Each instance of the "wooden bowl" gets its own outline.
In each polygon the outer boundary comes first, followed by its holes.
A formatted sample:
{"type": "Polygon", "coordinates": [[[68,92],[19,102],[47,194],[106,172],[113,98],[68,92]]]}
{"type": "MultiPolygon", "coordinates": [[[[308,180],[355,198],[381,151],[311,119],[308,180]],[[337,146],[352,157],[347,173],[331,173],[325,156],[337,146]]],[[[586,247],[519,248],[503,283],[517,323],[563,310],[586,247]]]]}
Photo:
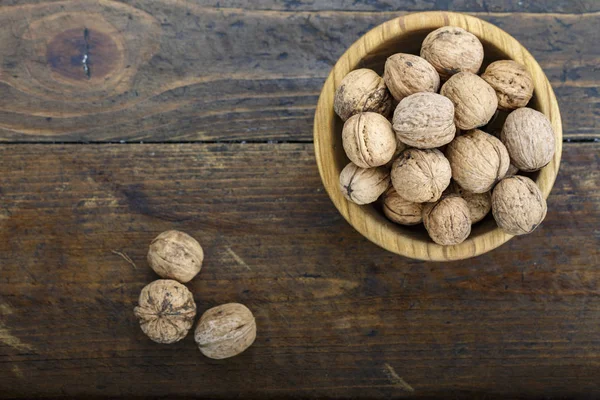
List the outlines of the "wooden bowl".
{"type": "Polygon", "coordinates": [[[353,44],[336,63],[324,84],[317,106],[314,125],[314,140],[317,163],[324,186],[337,209],[352,226],[372,242],[392,252],[415,259],[439,261],[460,260],[483,254],[505,243],[512,237],[498,228],[490,213],[484,220],[474,225],[470,237],[462,244],[451,246],[441,246],[431,241],[422,225],[413,227],[397,225],[385,218],[378,205],[359,206],[346,200],[339,188],[339,174],[348,161],[343,149],[341,135],[343,121],[334,113],[333,104],[335,91],[345,75],[357,68],[370,68],[382,75],[386,57],[398,52],[419,54],[422,41],[428,33],[440,27],[449,25],[461,27],[477,36],[484,46],[485,58],[481,71],[491,62],[501,59],[512,59],[524,65],[533,77],[535,88],[533,97],[528,106],[542,112],[550,119],[556,136],[556,147],[554,157],[548,165],[532,176],[540,188],[545,198],[549,195],[558,172],[562,147],[562,130],[560,114],[555,95],[545,74],[534,58],[516,39],[497,27],[478,18],[463,14],[447,12],[425,12],[402,16],[384,23],[371,30],[353,44]]]}

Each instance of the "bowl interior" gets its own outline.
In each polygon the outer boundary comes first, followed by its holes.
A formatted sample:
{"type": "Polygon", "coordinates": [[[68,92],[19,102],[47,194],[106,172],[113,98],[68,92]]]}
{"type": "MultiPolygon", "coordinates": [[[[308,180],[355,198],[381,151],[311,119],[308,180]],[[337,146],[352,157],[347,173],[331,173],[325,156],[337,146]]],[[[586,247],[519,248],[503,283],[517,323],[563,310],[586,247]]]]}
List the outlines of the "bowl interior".
{"type": "MultiPolygon", "coordinates": [[[[448,25],[460,26],[478,36],[484,46],[485,58],[480,73],[493,61],[504,59],[513,59],[525,65],[534,77],[535,88],[533,97],[528,106],[544,113],[551,119],[557,138],[557,149],[554,160],[545,168],[528,176],[537,181],[546,198],[551,188],[559,165],[562,136],[560,117],[553,92],[542,70],[529,53],[514,39],[496,27],[476,18],[460,14],[436,12],[413,14],[390,21],[375,28],[354,44],[340,59],[332,71],[323,89],[315,117],[315,146],[318,164],[324,184],[336,206],[348,221],[367,238],[390,251],[414,258],[429,260],[447,260],[468,258],[485,252],[497,247],[511,238],[497,227],[491,213],[483,220],[473,225],[470,237],[464,243],[454,246],[440,246],[432,242],[422,225],[412,226],[402,226],[391,222],[384,216],[379,203],[363,206],[358,206],[347,201],[340,193],[337,182],[340,171],[349,161],[343,150],[341,136],[343,121],[333,113],[333,95],[342,78],[351,70],[359,68],[371,68],[382,76],[386,58],[393,54],[401,52],[419,55],[421,44],[427,34],[441,26],[448,25]]],[[[498,135],[508,113],[499,112],[490,123],[481,129],[489,133],[498,135]]]]}

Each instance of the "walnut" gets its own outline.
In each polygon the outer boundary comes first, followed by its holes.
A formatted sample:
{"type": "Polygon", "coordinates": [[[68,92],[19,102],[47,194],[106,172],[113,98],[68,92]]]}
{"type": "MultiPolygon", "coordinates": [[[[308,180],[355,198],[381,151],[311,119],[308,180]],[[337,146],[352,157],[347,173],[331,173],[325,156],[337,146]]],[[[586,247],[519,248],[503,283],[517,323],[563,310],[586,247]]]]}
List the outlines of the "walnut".
{"type": "Polygon", "coordinates": [[[398,157],[401,153],[409,147],[398,139],[397,135],[395,135],[396,137],[396,149],[394,154],[392,158],[385,166],[388,170],[390,170],[393,164],[393,163],[398,157]]]}
{"type": "Polygon", "coordinates": [[[389,187],[390,177],[389,171],[386,167],[381,167],[365,169],[357,166],[351,162],[344,168],[340,174],[340,189],[346,199],[360,205],[368,204],[376,201],[383,192],[389,187]]]}
{"type": "Polygon", "coordinates": [[[451,178],[451,170],[449,162],[439,150],[433,149],[428,150],[412,149],[408,149],[403,152],[393,164],[391,174],[391,178],[393,186],[401,197],[408,201],[417,203],[437,201],[448,186],[451,178]]]}
{"type": "Polygon", "coordinates": [[[452,141],[455,136],[456,131],[456,127],[454,123],[454,105],[449,99],[441,95],[434,93],[416,93],[405,98],[399,103],[395,110],[393,117],[393,128],[399,140],[413,147],[425,149],[440,147],[452,141]]]}
{"type": "Polygon", "coordinates": [[[455,122],[458,128],[465,130],[476,128],[487,124],[492,118],[497,110],[498,100],[494,89],[486,82],[478,76],[469,72],[461,72],[451,77],[442,87],[441,94],[449,98],[455,106],[455,122]]]}
{"type": "Polygon", "coordinates": [[[508,153],[505,147],[499,139],[480,130],[474,129],[458,137],[448,145],[445,153],[452,170],[452,178],[463,188],[474,193],[483,193],[489,191],[497,181],[505,176],[510,162],[508,153]]]}
{"type": "Polygon", "coordinates": [[[491,193],[490,191],[483,193],[473,193],[466,190],[454,182],[450,186],[450,193],[454,193],[457,194],[465,200],[469,209],[469,213],[471,218],[471,223],[474,224],[483,219],[491,210],[491,193]]]}
{"type": "Polygon", "coordinates": [[[194,338],[201,352],[206,356],[213,359],[222,359],[232,357],[241,353],[251,346],[256,337],[256,324],[255,319],[252,313],[248,308],[241,304],[235,303],[229,303],[212,308],[208,310],[202,315],[195,331],[194,338]]]}
{"type": "Polygon", "coordinates": [[[182,283],[189,282],[201,269],[204,257],[203,249],[197,241],[186,233],[173,230],[160,233],[151,243],[148,252],[147,259],[152,269],[161,277],[166,278],[174,279],[182,283]]]}
{"type": "Polygon", "coordinates": [[[392,158],[395,152],[396,146],[396,138],[390,122],[384,117],[379,114],[371,112],[366,112],[353,115],[344,124],[342,135],[344,149],[348,157],[353,163],[362,168],[368,168],[380,166],[389,162],[392,158]]]}
{"type": "Polygon", "coordinates": [[[392,98],[386,87],[383,79],[376,73],[369,69],[358,69],[351,72],[343,78],[339,86],[336,91],[334,101],[334,109],[340,118],[345,121],[354,114],[370,111],[379,113],[387,117],[392,109],[392,98]]]}
{"type": "Polygon", "coordinates": [[[529,178],[522,176],[513,176],[504,179],[497,184],[492,193],[492,212],[495,219],[501,229],[512,235],[520,235],[530,233],[536,229],[546,216],[547,208],[546,202],[541,192],[536,184],[529,178]]]}
{"type": "Polygon", "coordinates": [[[442,79],[446,80],[456,73],[463,72],[477,73],[483,61],[484,53],[483,46],[476,36],[458,27],[446,26],[438,29],[428,34],[422,44],[420,55],[430,63],[437,71],[442,79]]]}
{"type": "Polygon", "coordinates": [[[528,172],[539,170],[551,161],[555,151],[555,136],[550,122],[544,114],[530,108],[520,108],[510,113],[505,122],[501,135],[501,139],[507,149],[511,159],[512,164],[520,170],[528,172]]]}
{"type": "Polygon", "coordinates": [[[396,101],[400,101],[404,98],[412,94],[420,92],[437,92],[440,84],[440,78],[434,67],[424,59],[418,56],[410,54],[399,53],[391,56],[386,60],[384,74],[383,78],[388,89],[396,101]]]}
{"type": "Polygon", "coordinates": [[[505,177],[513,176],[518,174],[519,170],[519,169],[512,164],[509,164],[509,166],[506,174],[505,177]]]}
{"type": "Polygon", "coordinates": [[[489,84],[493,87],[496,92],[498,100],[498,107],[503,110],[510,110],[525,107],[531,98],[534,90],[533,79],[530,73],[526,70],[524,66],[512,60],[501,60],[492,63],[487,67],[484,73],[481,77],[489,84]]]}
{"type": "Polygon", "coordinates": [[[434,242],[441,245],[453,245],[461,243],[468,237],[471,231],[471,220],[467,202],[462,198],[454,193],[441,198],[437,203],[429,203],[424,206],[423,213],[423,223],[429,235],[434,242]]]}
{"type": "Polygon", "coordinates": [[[383,208],[384,214],[393,222],[404,225],[414,225],[422,222],[422,212],[423,204],[419,203],[410,202],[402,198],[393,187],[390,187],[384,195],[383,208]]]}
{"type": "Polygon", "coordinates": [[[134,310],[134,314],[139,320],[142,331],[152,340],[158,343],[171,344],[184,338],[192,326],[196,313],[196,307],[192,294],[185,286],[174,280],[162,279],[152,282],[143,288],[139,297],[139,304],[134,310]]]}

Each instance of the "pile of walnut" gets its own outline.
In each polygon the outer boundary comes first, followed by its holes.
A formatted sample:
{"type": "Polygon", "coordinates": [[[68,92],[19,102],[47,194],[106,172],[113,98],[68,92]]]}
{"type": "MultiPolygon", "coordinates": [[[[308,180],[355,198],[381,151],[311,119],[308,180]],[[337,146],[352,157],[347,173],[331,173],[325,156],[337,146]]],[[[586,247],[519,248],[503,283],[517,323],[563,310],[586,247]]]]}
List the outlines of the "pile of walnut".
{"type": "Polygon", "coordinates": [[[536,184],[529,178],[516,175],[519,171],[530,172],[539,170],[551,161],[555,147],[553,130],[547,116],[526,106],[533,95],[533,79],[525,67],[511,60],[502,60],[491,63],[482,75],[478,76],[484,57],[483,46],[476,36],[458,27],[443,27],[430,33],[423,42],[420,56],[400,53],[387,58],[383,79],[371,69],[360,69],[350,72],[342,81],[335,94],[334,111],[345,121],[342,134],[343,147],[351,162],[340,173],[340,189],[348,200],[360,205],[372,203],[382,198],[384,214],[394,223],[409,225],[423,223],[432,240],[442,246],[462,243],[471,233],[471,225],[481,220],[491,211],[498,225],[506,232],[513,235],[531,233],[546,216],[546,202],[536,184]],[[476,128],[483,127],[502,112],[509,112],[499,138],[476,128]]]}
{"type": "MultiPolygon", "coordinates": [[[[139,298],[139,304],[133,311],[139,320],[142,331],[152,340],[159,343],[168,344],[178,342],[187,335],[193,324],[196,314],[196,306],[192,293],[182,284],[190,281],[200,272],[204,257],[203,249],[195,239],[185,233],[172,230],[161,233],[151,243],[147,258],[152,269],[164,279],[157,280],[144,287],[139,298]]],[[[206,311],[199,320],[194,334],[194,338],[201,352],[209,358],[220,359],[231,357],[241,353],[252,345],[256,337],[256,324],[252,312],[242,304],[230,303],[212,308],[206,311]]]]}

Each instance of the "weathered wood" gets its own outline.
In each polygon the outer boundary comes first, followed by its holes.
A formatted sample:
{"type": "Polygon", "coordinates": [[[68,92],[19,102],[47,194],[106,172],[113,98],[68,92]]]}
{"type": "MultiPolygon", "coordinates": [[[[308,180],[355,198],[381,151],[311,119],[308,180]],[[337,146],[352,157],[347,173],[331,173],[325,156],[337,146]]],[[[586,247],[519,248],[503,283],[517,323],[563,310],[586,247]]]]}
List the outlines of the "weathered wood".
{"type": "MultiPolygon", "coordinates": [[[[269,0],[197,0],[194,2],[206,7],[214,7],[222,9],[237,8],[245,10],[284,11],[352,11],[382,12],[389,11],[407,11],[412,12],[423,11],[442,10],[466,12],[499,12],[542,13],[586,13],[600,11],[600,5],[594,0],[535,0],[531,1],[507,0],[397,0],[379,0],[359,1],[337,0],[293,0],[289,1],[269,0]]],[[[35,4],[60,0],[3,0],[3,5],[12,5],[35,4]]],[[[136,0],[122,0],[123,3],[136,4],[136,0]]]]}
{"type": "MultiPolygon", "coordinates": [[[[370,12],[404,7],[387,1],[365,2],[260,2],[232,1],[217,7],[214,1],[201,5],[180,0],[153,0],[128,4],[111,1],[66,1],[0,7],[0,141],[160,141],[269,140],[310,141],[314,111],[319,91],[332,65],[351,44],[372,27],[400,15],[398,11],[370,12]],[[254,7],[280,9],[276,11],[259,10],[254,7]]],[[[599,138],[599,95],[596,79],[600,56],[599,5],[593,1],[484,2],[455,0],[438,2],[416,1],[408,10],[430,9],[434,7],[473,11],[529,11],[533,14],[482,13],[478,15],[512,34],[528,48],[540,63],[554,86],[563,112],[566,138],[599,138]],[[583,14],[534,14],[544,10],[558,12],[587,12],[583,14]]]]}
{"type": "Polygon", "coordinates": [[[565,144],[560,174],[550,198],[547,220],[531,235],[517,238],[493,252],[466,262],[436,263],[417,262],[388,253],[365,240],[342,219],[321,187],[311,144],[208,144],[147,145],[3,145],[0,151],[0,397],[69,396],[165,396],[188,395],[208,397],[355,397],[398,396],[471,398],[518,397],[598,397],[600,300],[600,253],[600,144],[565,144]],[[207,253],[203,271],[190,284],[200,311],[223,302],[238,301],[247,304],[257,316],[258,336],[255,345],[239,357],[220,361],[206,359],[196,350],[191,336],[174,345],[158,345],[143,336],[131,311],[141,288],[156,277],[146,265],[145,256],[150,239],[165,229],[182,229],[200,239],[207,253]],[[135,267],[112,251],[124,252],[136,263],[135,267]]]}

